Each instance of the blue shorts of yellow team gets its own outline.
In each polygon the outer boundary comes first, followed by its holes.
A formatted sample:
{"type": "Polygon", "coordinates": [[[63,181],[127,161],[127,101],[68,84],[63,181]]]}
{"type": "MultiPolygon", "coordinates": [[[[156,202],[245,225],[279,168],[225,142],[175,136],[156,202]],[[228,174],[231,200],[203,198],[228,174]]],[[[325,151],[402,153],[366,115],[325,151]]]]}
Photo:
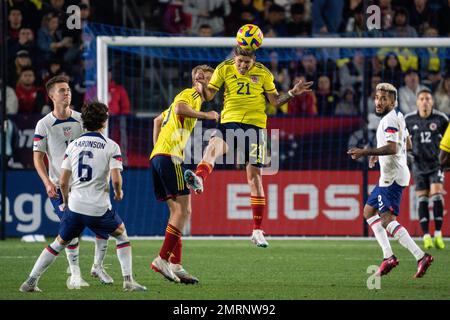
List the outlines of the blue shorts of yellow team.
{"type": "MultiPolygon", "coordinates": [[[[215,137],[219,136],[226,142],[229,148],[228,152],[232,151],[233,152],[240,151],[243,155],[243,159],[237,159],[244,164],[248,163],[256,167],[264,167],[266,158],[266,147],[267,143],[266,130],[254,125],[235,122],[229,122],[227,123],[220,123],[217,128],[217,131],[212,135],[215,137]]],[[[235,161],[237,160],[235,155],[235,161]]]]}
{"type": "Polygon", "coordinates": [[[103,216],[91,216],[79,213],[66,209],[62,217],[59,230],[60,237],[65,241],[69,241],[79,236],[86,226],[99,237],[107,240],[109,237],[123,222],[115,210],[107,210],[103,216]]]}
{"type": "Polygon", "coordinates": [[[174,199],[178,196],[189,195],[190,191],[184,180],[184,175],[185,169],[181,160],[178,159],[169,155],[155,155],[151,160],[151,166],[155,197],[161,201],[166,201],[169,199],[174,199]]]}
{"type": "Polygon", "coordinates": [[[400,205],[403,191],[404,187],[400,186],[395,182],[389,186],[385,187],[381,187],[378,185],[374,188],[369,197],[366,204],[378,210],[382,214],[388,212],[390,212],[395,215],[398,216],[400,212],[400,205]]]}

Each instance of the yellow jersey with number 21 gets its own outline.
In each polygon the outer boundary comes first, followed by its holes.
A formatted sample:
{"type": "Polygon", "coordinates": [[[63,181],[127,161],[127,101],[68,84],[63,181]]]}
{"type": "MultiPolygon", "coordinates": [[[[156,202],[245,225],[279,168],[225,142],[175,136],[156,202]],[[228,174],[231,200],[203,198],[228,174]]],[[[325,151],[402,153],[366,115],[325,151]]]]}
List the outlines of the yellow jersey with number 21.
{"type": "Polygon", "coordinates": [[[223,62],[217,66],[208,85],[208,87],[218,91],[225,84],[224,99],[224,106],[221,115],[220,123],[235,122],[249,124],[257,126],[261,128],[266,128],[267,116],[265,112],[266,104],[266,98],[264,93],[276,93],[277,91],[274,82],[274,78],[272,74],[263,64],[256,62],[252,68],[243,76],[238,71],[232,58],[223,62]]]}

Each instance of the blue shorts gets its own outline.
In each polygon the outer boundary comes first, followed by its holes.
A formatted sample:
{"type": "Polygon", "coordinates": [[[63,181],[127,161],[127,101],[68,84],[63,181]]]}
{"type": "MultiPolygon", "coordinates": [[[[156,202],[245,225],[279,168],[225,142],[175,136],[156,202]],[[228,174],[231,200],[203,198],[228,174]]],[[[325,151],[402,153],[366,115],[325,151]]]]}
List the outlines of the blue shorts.
{"type": "Polygon", "coordinates": [[[59,206],[63,203],[63,199],[61,191],[58,187],[57,189],[57,193],[58,197],[56,198],[50,198],[50,200],[54,208],[56,214],[59,218],[61,220],[63,216],[63,211],[60,210],[59,206]]]}
{"type": "Polygon", "coordinates": [[[154,192],[157,199],[161,201],[166,201],[169,199],[174,199],[178,196],[185,195],[189,195],[190,191],[184,180],[184,175],[185,169],[182,162],[177,163],[176,159],[172,160],[172,157],[168,155],[155,155],[151,160],[151,166],[154,188],[154,192]]]}
{"type": "Polygon", "coordinates": [[[96,235],[104,239],[108,239],[109,235],[115,231],[123,222],[114,210],[107,210],[103,216],[97,217],[90,216],[74,212],[67,209],[65,210],[60,224],[59,235],[64,241],[69,241],[79,236],[85,227],[87,227],[93,231],[96,235]]]}
{"type": "Polygon", "coordinates": [[[394,182],[393,184],[387,187],[381,187],[377,184],[371,193],[366,203],[368,205],[378,210],[381,214],[386,212],[390,212],[397,216],[399,215],[401,199],[402,195],[403,187],[394,182]]]}
{"type": "Polygon", "coordinates": [[[222,138],[234,152],[238,150],[242,152],[244,156],[244,164],[250,163],[253,166],[261,168],[265,166],[267,142],[266,131],[262,128],[253,125],[236,122],[229,122],[227,123],[220,123],[217,128],[217,131],[220,132],[220,136],[217,132],[212,136],[218,136],[222,138]],[[230,140],[230,134],[233,140],[230,140]]]}

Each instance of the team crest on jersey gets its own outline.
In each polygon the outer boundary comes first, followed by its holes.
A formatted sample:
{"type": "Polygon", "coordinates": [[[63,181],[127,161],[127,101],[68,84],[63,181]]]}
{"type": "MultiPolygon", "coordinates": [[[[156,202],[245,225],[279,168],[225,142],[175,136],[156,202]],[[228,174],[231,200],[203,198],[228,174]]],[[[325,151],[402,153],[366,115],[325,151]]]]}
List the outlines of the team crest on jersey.
{"type": "Polygon", "coordinates": [[[418,130],[419,128],[417,124],[415,124],[412,129],[414,130],[418,130]]]}
{"type": "Polygon", "coordinates": [[[63,127],[63,132],[65,137],[69,138],[72,137],[72,128],[70,127],[63,127]]]}
{"type": "Polygon", "coordinates": [[[259,77],[255,76],[250,76],[250,78],[251,82],[256,84],[257,83],[259,82],[259,77]]]}
{"type": "Polygon", "coordinates": [[[430,130],[435,131],[437,128],[437,124],[433,122],[429,125],[430,130]]]}

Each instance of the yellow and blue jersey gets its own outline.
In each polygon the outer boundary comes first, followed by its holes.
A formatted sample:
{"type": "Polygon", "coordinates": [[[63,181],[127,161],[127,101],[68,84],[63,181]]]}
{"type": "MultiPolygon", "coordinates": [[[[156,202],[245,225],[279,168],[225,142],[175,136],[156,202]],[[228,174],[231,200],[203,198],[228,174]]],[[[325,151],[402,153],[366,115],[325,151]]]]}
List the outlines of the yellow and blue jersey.
{"type": "Polygon", "coordinates": [[[163,112],[163,123],[156,143],[150,156],[150,160],[156,155],[169,155],[184,159],[183,151],[192,131],[196,124],[197,120],[196,118],[183,117],[175,114],[175,107],[177,103],[184,103],[196,111],[200,111],[202,102],[201,95],[193,88],[184,90],[177,95],[170,107],[163,112]]]}
{"type": "Polygon", "coordinates": [[[265,112],[266,106],[266,98],[264,93],[276,93],[277,91],[274,82],[274,78],[272,74],[263,64],[256,62],[252,68],[243,76],[238,71],[232,58],[223,62],[217,66],[208,85],[208,87],[218,91],[223,85],[225,86],[224,99],[224,105],[220,121],[222,123],[236,122],[253,125],[262,128],[266,128],[267,116],[265,112]]]}

